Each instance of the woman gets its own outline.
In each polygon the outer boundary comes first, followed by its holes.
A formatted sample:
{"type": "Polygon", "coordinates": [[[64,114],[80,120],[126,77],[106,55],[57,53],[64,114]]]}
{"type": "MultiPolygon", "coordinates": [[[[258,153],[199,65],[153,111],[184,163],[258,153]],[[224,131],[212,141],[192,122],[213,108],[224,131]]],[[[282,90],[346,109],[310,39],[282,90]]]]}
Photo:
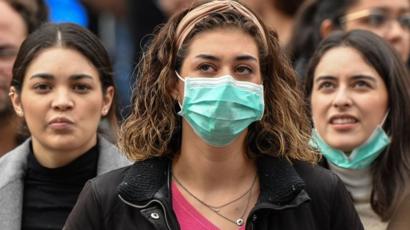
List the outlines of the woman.
{"type": "Polygon", "coordinates": [[[22,44],[13,67],[13,77],[9,94],[16,114],[24,119],[32,138],[0,158],[0,202],[2,209],[0,213],[0,229],[61,229],[85,182],[97,175],[128,164],[127,160],[119,154],[116,148],[103,138],[96,134],[101,118],[106,117],[115,128],[116,123],[114,100],[115,90],[109,57],[99,40],[90,32],[74,24],[47,24],[31,34],[22,44]]]}
{"type": "Polygon", "coordinates": [[[305,92],[309,100],[314,127],[312,143],[317,146],[325,158],[325,165],[337,174],[342,180],[351,194],[360,217],[366,229],[384,229],[401,200],[403,192],[406,187],[410,170],[410,143],[407,139],[410,135],[410,107],[410,79],[400,58],[383,39],[369,32],[359,30],[345,33],[336,33],[321,43],[311,61],[306,78],[305,92]]]}
{"type": "Polygon", "coordinates": [[[268,31],[259,19],[248,9],[236,1],[221,0],[208,2],[177,14],[161,29],[147,50],[141,63],[138,84],[134,90],[132,114],[123,125],[119,143],[130,159],[138,160],[135,165],[105,175],[88,183],[66,223],[64,229],[266,229],[363,229],[345,189],[335,175],[313,165],[317,155],[307,146],[309,130],[300,97],[296,89],[296,82],[294,73],[281,53],[277,37],[268,31]]]}
{"type": "Polygon", "coordinates": [[[47,7],[43,0],[30,1],[24,0],[5,0],[0,2],[0,156],[10,151],[23,142],[28,137],[22,134],[22,120],[15,114],[10,100],[8,96],[10,84],[12,76],[12,67],[16,57],[19,47],[28,34],[32,32],[47,20],[47,7]]]}
{"type": "Polygon", "coordinates": [[[370,31],[380,36],[394,47],[396,51],[400,54],[402,61],[410,63],[410,0],[359,0],[314,0],[308,2],[304,7],[300,14],[295,26],[293,36],[290,43],[290,55],[294,66],[301,77],[305,76],[307,65],[320,41],[330,35],[331,32],[341,30],[346,31],[350,31],[354,29],[362,29],[370,31]]]}

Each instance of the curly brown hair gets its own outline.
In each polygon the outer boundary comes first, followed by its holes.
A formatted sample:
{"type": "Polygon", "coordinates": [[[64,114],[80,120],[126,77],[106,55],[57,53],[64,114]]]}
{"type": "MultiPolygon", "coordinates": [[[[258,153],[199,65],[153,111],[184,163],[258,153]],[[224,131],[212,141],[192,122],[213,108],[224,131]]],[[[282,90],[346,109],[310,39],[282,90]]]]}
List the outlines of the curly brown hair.
{"type": "MultiPolygon", "coordinates": [[[[317,161],[317,154],[309,147],[310,127],[301,95],[298,89],[295,73],[279,46],[277,34],[267,29],[260,19],[253,14],[254,18],[244,15],[243,10],[238,10],[234,7],[225,7],[221,10],[212,9],[202,15],[202,20],[196,20],[194,25],[180,45],[177,41],[180,36],[178,27],[182,19],[191,11],[204,6],[202,4],[191,9],[186,10],[172,17],[158,32],[145,52],[139,65],[137,82],[133,92],[132,101],[132,113],[122,124],[119,140],[119,145],[122,151],[132,160],[142,160],[158,156],[165,156],[172,157],[179,152],[181,145],[181,134],[182,118],[176,114],[179,109],[177,100],[173,98],[172,93],[178,82],[175,72],[179,70],[189,49],[190,43],[196,35],[219,28],[236,28],[252,36],[258,45],[264,90],[265,109],[263,119],[251,124],[246,138],[249,156],[254,157],[264,154],[283,157],[289,160],[301,160],[313,163],[317,161]]],[[[240,4],[232,1],[212,1],[207,5],[220,4],[240,4]]],[[[245,8],[250,13],[249,9],[245,8]]]]}

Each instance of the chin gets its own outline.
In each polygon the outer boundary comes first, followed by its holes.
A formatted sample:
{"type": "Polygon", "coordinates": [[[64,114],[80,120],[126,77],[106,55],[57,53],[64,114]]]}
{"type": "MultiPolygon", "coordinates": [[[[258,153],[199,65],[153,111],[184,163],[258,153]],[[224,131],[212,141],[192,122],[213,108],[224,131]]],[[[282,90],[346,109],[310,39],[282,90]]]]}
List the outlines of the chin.
{"type": "Polygon", "coordinates": [[[329,144],[331,147],[342,151],[346,153],[350,153],[354,149],[360,145],[360,143],[357,143],[356,141],[354,142],[340,142],[332,144],[329,144]]]}

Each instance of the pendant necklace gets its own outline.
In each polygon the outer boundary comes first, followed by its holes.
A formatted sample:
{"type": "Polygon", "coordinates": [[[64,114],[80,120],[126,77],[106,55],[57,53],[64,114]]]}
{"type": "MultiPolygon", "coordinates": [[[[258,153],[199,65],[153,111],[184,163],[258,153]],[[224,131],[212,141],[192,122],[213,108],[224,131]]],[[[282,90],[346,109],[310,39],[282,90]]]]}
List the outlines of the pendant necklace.
{"type": "Polygon", "coordinates": [[[224,204],[216,206],[208,204],[200,199],[195,195],[191,192],[173,175],[172,176],[177,184],[186,192],[193,198],[213,212],[224,219],[238,226],[242,226],[244,223],[244,219],[243,219],[249,206],[250,201],[252,196],[251,197],[251,192],[256,182],[257,176],[257,174],[256,174],[251,185],[247,191],[238,197],[224,204]],[[231,219],[220,213],[220,210],[225,207],[237,201],[246,196],[247,195],[249,195],[248,198],[246,205],[242,214],[237,220],[231,219]]]}

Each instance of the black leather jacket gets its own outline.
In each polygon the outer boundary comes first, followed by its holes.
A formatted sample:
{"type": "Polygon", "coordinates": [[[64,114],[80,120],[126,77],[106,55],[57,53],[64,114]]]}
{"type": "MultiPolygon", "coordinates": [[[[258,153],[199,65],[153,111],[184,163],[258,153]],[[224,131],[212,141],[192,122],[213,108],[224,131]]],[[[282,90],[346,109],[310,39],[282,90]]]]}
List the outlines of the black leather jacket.
{"type": "MultiPolygon", "coordinates": [[[[295,162],[291,165],[289,161],[266,156],[257,159],[258,173],[260,184],[260,195],[257,203],[250,213],[246,222],[246,230],[280,229],[293,230],[291,229],[316,230],[328,229],[335,230],[345,230],[364,229],[352,204],[351,199],[339,178],[326,169],[300,162],[295,162]]],[[[171,177],[171,161],[164,158],[156,158],[139,162],[131,166],[114,171],[89,181],[84,188],[76,205],[68,218],[64,229],[68,230],[103,229],[111,230],[118,229],[125,230],[130,229],[159,229],[170,230],[179,229],[179,225],[172,208],[170,187],[171,177]]]]}

